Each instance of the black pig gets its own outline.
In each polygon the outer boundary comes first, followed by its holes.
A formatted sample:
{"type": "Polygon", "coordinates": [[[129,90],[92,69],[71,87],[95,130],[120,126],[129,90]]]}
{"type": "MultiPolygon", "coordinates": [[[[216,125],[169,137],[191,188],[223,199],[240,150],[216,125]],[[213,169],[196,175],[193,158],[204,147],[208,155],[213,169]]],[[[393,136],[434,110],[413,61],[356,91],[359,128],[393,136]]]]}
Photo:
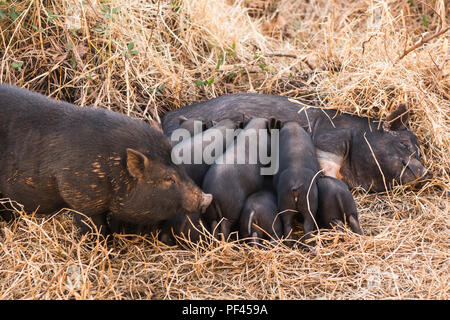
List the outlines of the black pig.
{"type": "MultiPolygon", "coordinates": [[[[213,121],[204,121],[200,119],[188,119],[183,116],[181,116],[177,119],[179,119],[179,126],[178,128],[187,130],[192,138],[196,133],[199,133],[205,131],[213,125],[213,121]]],[[[172,147],[181,142],[180,140],[174,140],[170,139],[170,140],[172,147]]]]}
{"type": "Polygon", "coordinates": [[[347,186],[341,181],[335,178],[326,176],[322,176],[317,179],[318,197],[317,221],[319,228],[330,228],[334,226],[342,227],[344,224],[348,224],[353,232],[362,235],[363,233],[359,223],[357,208],[353,197],[347,186]]]}
{"type": "Polygon", "coordinates": [[[203,179],[207,171],[214,160],[222,154],[227,147],[229,143],[233,142],[233,136],[227,136],[227,133],[233,133],[234,129],[236,129],[238,125],[237,123],[228,119],[224,119],[205,131],[179,143],[172,149],[172,156],[177,158],[176,163],[181,162],[182,156],[179,151],[182,151],[190,153],[190,161],[187,163],[182,162],[181,165],[185,168],[187,173],[199,187],[202,185],[203,179]],[[210,162],[206,162],[203,158],[203,154],[208,148],[211,152],[207,154],[211,156],[210,162]],[[200,163],[195,163],[196,152],[201,156],[200,163]]]}
{"type": "MultiPolygon", "coordinates": [[[[255,118],[250,120],[240,134],[236,137],[236,141],[227,148],[224,154],[217,159],[207,172],[203,182],[203,190],[212,194],[214,198],[213,202],[206,212],[206,218],[214,235],[217,224],[220,222],[220,230],[227,240],[230,231],[236,227],[239,221],[240,213],[246,198],[251,194],[262,189],[264,182],[264,176],[260,173],[261,164],[259,160],[254,164],[249,161],[250,157],[249,152],[251,143],[247,143],[247,139],[243,139],[249,132],[269,129],[269,120],[262,118],[255,118]],[[245,158],[245,163],[239,165],[238,158],[245,158]],[[230,158],[232,163],[229,162],[230,158]]],[[[258,141],[254,141],[257,145],[258,151],[262,146],[258,136],[258,141]]],[[[270,150],[268,144],[266,150],[270,150]]],[[[269,139],[265,142],[269,144],[269,139]]]]}
{"type": "Polygon", "coordinates": [[[299,211],[303,219],[303,229],[305,236],[305,240],[309,238],[311,233],[315,228],[315,220],[317,209],[317,187],[315,179],[320,169],[315,154],[315,150],[310,137],[302,127],[296,122],[285,122],[280,131],[279,144],[279,170],[273,180],[277,193],[281,220],[283,224],[283,235],[289,239],[292,232],[292,223],[294,217],[299,211]]]}
{"type": "Polygon", "coordinates": [[[336,177],[343,181],[351,188],[360,186],[367,190],[378,192],[391,188],[393,179],[403,184],[431,177],[420,161],[420,154],[417,140],[413,133],[408,129],[409,112],[405,105],[401,105],[384,120],[375,119],[342,113],[337,110],[308,105],[305,101],[296,103],[287,97],[272,95],[245,93],[243,94],[231,94],[177,109],[166,114],[163,119],[163,127],[165,134],[170,134],[178,125],[177,117],[181,115],[192,118],[201,116],[206,120],[217,120],[226,119],[239,120],[243,113],[250,117],[274,117],[282,121],[296,121],[305,128],[312,137],[319,163],[325,175],[336,177]]]}
{"type": "Polygon", "coordinates": [[[274,240],[279,239],[282,235],[282,224],[280,219],[277,215],[278,211],[276,196],[270,191],[263,190],[250,195],[246,200],[240,216],[240,227],[239,238],[251,238],[252,242],[258,243],[259,239],[265,239],[274,240]]]}
{"type": "Polygon", "coordinates": [[[10,85],[0,85],[0,184],[1,196],[13,199],[24,205],[25,210],[30,212],[36,210],[41,213],[51,213],[64,208],[71,208],[86,215],[75,214],[75,220],[83,233],[91,231],[88,223],[90,219],[101,233],[105,235],[109,233],[106,220],[107,212],[121,220],[135,224],[151,224],[170,218],[180,211],[195,212],[206,209],[213,197],[202,192],[187,175],[183,168],[178,167],[171,162],[171,145],[160,130],[140,120],[100,108],[80,107],[71,104],[50,99],[42,95],[10,85]]]}

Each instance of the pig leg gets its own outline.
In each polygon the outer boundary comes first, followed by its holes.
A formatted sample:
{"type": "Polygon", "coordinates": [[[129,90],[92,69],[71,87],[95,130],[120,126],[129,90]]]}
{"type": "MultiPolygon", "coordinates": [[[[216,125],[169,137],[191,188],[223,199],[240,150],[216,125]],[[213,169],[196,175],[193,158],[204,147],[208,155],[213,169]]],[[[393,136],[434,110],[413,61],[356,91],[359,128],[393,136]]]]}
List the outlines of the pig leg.
{"type": "MultiPolygon", "coordinates": [[[[15,211],[9,203],[4,203],[0,205],[0,217],[7,222],[10,222],[16,219],[18,216],[17,212],[15,211]]],[[[2,198],[4,197],[1,193],[0,196],[2,198]]]]}
{"type": "Polygon", "coordinates": [[[268,236],[269,240],[274,241],[279,241],[279,240],[281,236],[279,233],[280,232],[277,232],[272,229],[272,231],[270,231],[268,236]]]}
{"type": "MultiPolygon", "coordinates": [[[[303,227],[304,235],[302,241],[306,243],[307,242],[305,241],[310,239],[312,235],[312,231],[316,230],[315,229],[315,225],[314,221],[310,215],[309,214],[305,217],[304,218],[303,227]]],[[[312,241],[311,241],[306,244],[313,246],[316,244],[312,241]]]]}
{"type": "Polygon", "coordinates": [[[216,239],[220,240],[220,232],[223,236],[226,240],[231,230],[231,224],[228,219],[224,218],[219,204],[214,198],[211,204],[206,211],[206,216],[210,219],[211,223],[211,232],[216,239]]]}
{"type": "Polygon", "coordinates": [[[292,224],[294,217],[297,212],[293,212],[293,210],[289,210],[289,209],[285,212],[284,212],[280,215],[282,224],[283,226],[283,237],[284,235],[285,239],[290,240],[292,239],[292,233],[293,231],[292,224]]]}
{"type": "Polygon", "coordinates": [[[115,216],[110,212],[106,213],[106,218],[109,230],[111,234],[129,233],[133,233],[134,230],[129,229],[133,229],[123,221],[118,218],[115,216]]]}
{"type": "Polygon", "coordinates": [[[108,186],[100,179],[94,180],[89,176],[74,175],[69,172],[64,172],[56,177],[59,194],[61,197],[70,208],[75,209],[81,213],[74,214],[75,222],[80,229],[82,234],[85,234],[96,231],[92,224],[96,227],[97,231],[104,236],[111,233],[108,225],[107,216],[109,211],[108,186]],[[79,186],[88,186],[88,188],[82,188],[79,186]]]}
{"type": "Polygon", "coordinates": [[[14,221],[17,217],[17,215],[12,211],[7,209],[4,209],[0,210],[0,216],[4,221],[9,222],[14,221]]]}
{"type": "Polygon", "coordinates": [[[217,228],[217,224],[218,225],[216,220],[214,220],[213,222],[212,220],[211,227],[211,234],[214,236],[216,232],[217,228]]]}
{"type": "Polygon", "coordinates": [[[230,227],[227,223],[229,222],[223,218],[218,224],[217,220],[212,221],[211,226],[211,232],[213,236],[214,237],[218,240],[222,240],[221,239],[222,236],[225,241],[229,235],[230,227]]]}
{"type": "MultiPolygon", "coordinates": [[[[304,235],[302,240],[304,243],[311,238],[312,234],[311,234],[316,228],[316,222],[315,222],[317,214],[318,200],[318,193],[317,184],[313,183],[309,191],[305,190],[302,194],[308,195],[302,202],[303,204],[300,210],[302,212],[303,222],[303,227],[304,235]]],[[[314,247],[315,243],[311,241],[307,244],[314,247]]]]}
{"type": "MultiPolygon", "coordinates": [[[[6,221],[9,222],[16,218],[15,217],[14,212],[12,212],[9,205],[5,204],[1,204],[0,207],[0,217],[6,221]]],[[[0,198],[4,198],[3,194],[0,193],[0,198]]]]}
{"type": "Polygon", "coordinates": [[[222,234],[224,238],[224,240],[227,240],[229,236],[231,228],[231,222],[229,220],[225,219],[223,219],[220,223],[220,229],[222,234]]]}
{"type": "Polygon", "coordinates": [[[106,218],[111,234],[117,233],[118,235],[121,231],[121,222],[119,219],[109,212],[106,216],[106,218]]]}
{"type": "Polygon", "coordinates": [[[76,225],[80,228],[81,234],[86,234],[94,232],[97,230],[101,235],[105,237],[111,233],[111,232],[108,226],[107,219],[107,213],[103,213],[90,216],[86,216],[78,213],[74,213],[74,218],[76,225]]]}

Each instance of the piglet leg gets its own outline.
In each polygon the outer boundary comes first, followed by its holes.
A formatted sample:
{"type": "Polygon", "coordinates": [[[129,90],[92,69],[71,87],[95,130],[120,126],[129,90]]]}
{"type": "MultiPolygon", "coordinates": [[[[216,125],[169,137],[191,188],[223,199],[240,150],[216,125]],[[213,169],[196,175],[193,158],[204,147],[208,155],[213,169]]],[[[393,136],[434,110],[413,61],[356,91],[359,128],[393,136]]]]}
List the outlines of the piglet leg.
{"type": "Polygon", "coordinates": [[[86,234],[93,233],[97,231],[100,234],[105,237],[111,233],[107,221],[107,214],[103,213],[90,216],[79,214],[81,213],[74,213],[74,219],[76,224],[80,229],[81,234],[86,234]]]}
{"type": "Polygon", "coordinates": [[[316,229],[315,226],[315,224],[313,218],[308,214],[304,219],[303,227],[304,235],[301,241],[309,246],[315,246],[315,242],[313,241],[306,242],[312,237],[312,232],[316,229]]]}
{"type": "MultiPolygon", "coordinates": [[[[287,212],[284,212],[280,215],[283,227],[283,235],[286,240],[292,240],[293,239],[292,236],[293,231],[292,224],[294,216],[297,213],[295,212],[285,211],[287,212]]],[[[291,245],[291,241],[287,242],[291,245]]]]}

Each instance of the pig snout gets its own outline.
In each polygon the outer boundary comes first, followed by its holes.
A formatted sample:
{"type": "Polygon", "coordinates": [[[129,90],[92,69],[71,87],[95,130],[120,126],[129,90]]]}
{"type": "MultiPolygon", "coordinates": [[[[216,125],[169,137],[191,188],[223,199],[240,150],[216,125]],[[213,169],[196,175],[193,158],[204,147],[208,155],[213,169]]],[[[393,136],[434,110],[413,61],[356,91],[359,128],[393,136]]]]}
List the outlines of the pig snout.
{"type": "Polygon", "coordinates": [[[405,171],[401,178],[403,182],[407,183],[408,182],[415,180],[424,180],[432,178],[432,173],[427,170],[418,159],[412,159],[407,163],[403,162],[403,164],[406,170],[405,171]]]}
{"type": "Polygon", "coordinates": [[[213,198],[212,194],[210,194],[202,193],[202,198],[200,206],[200,211],[201,213],[205,213],[207,208],[208,208],[211,203],[213,199],[213,198]]]}
{"type": "Polygon", "coordinates": [[[194,188],[197,190],[193,190],[189,192],[184,193],[182,200],[182,207],[189,212],[194,213],[204,213],[211,203],[214,197],[210,194],[207,194],[203,192],[197,187],[194,188]]]}
{"type": "Polygon", "coordinates": [[[422,181],[425,180],[429,180],[433,178],[433,173],[425,168],[426,167],[421,166],[419,179],[422,181]]]}

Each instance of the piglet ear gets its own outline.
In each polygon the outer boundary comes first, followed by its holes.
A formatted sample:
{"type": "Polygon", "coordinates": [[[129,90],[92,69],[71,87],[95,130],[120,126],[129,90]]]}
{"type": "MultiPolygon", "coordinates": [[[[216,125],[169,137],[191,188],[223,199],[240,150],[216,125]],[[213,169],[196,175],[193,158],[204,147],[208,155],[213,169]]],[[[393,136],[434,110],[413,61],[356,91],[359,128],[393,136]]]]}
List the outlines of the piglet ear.
{"type": "Polygon", "coordinates": [[[209,129],[217,124],[217,121],[211,120],[207,120],[209,121],[205,121],[204,124],[204,131],[208,130],[209,129]]]}
{"type": "Polygon", "coordinates": [[[270,117],[268,120],[268,130],[275,129],[277,119],[273,117],[270,117]]]}
{"type": "Polygon", "coordinates": [[[244,113],[240,114],[242,115],[241,125],[242,124],[241,128],[244,129],[246,125],[250,122],[251,118],[244,113]]]}
{"type": "Polygon", "coordinates": [[[387,131],[391,130],[392,131],[403,130],[408,128],[409,112],[405,104],[400,104],[386,119],[383,124],[383,128],[387,131]]]}
{"type": "Polygon", "coordinates": [[[163,133],[163,130],[160,122],[156,121],[157,120],[150,119],[149,121],[152,126],[156,129],[162,133],[163,133]]]}
{"type": "Polygon", "coordinates": [[[281,129],[281,121],[274,117],[270,117],[268,120],[268,128],[269,130],[276,129],[281,129]]]}
{"type": "Polygon", "coordinates": [[[205,131],[214,126],[215,122],[211,120],[207,120],[209,121],[203,121],[202,124],[202,131],[205,131]]]}
{"type": "Polygon", "coordinates": [[[184,116],[180,116],[179,115],[178,120],[179,125],[180,125],[186,121],[189,120],[184,116]]]}
{"type": "Polygon", "coordinates": [[[276,129],[281,130],[281,128],[283,124],[283,122],[281,120],[277,119],[276,125],[276,129]]]}
{"type": "Polygon", "coordinates": [[[143,154],[133,149],[128,148],[126,149],[127,155],[127,168],[130,175],[136,179],[143,179],[145,175],[145,173],[149,170],[150,166],[150,162],[148,158],[143,154]]]}

